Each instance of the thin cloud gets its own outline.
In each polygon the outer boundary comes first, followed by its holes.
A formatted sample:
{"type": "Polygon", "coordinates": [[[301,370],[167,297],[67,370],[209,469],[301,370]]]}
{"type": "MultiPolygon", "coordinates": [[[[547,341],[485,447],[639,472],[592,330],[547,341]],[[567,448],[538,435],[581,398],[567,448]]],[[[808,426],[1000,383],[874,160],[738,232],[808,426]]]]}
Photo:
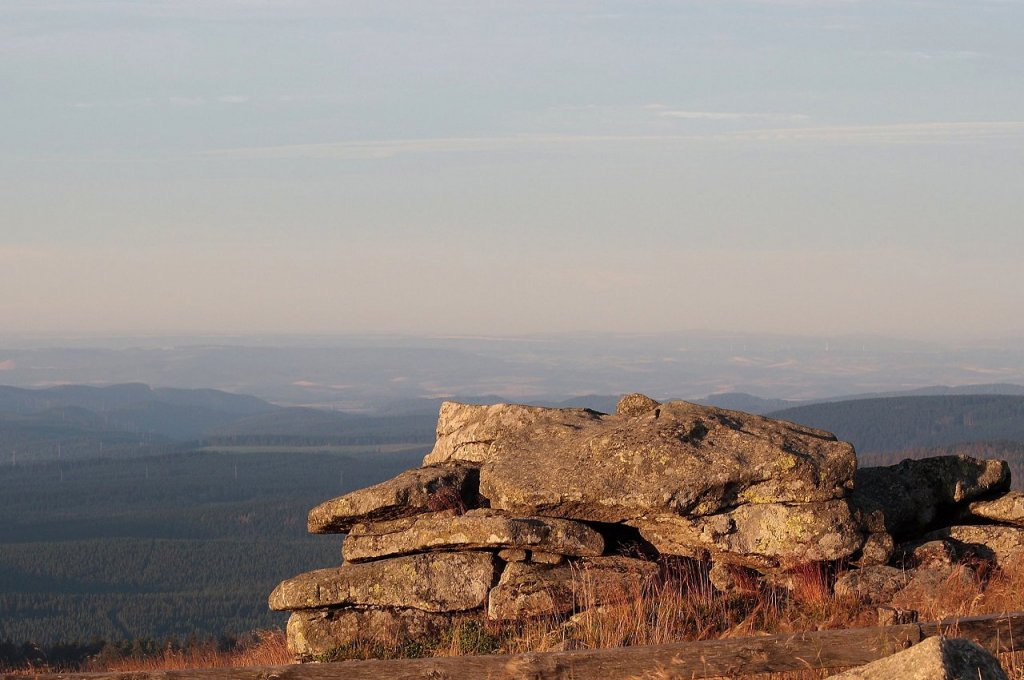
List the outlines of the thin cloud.
{"type": "Polygon", "coordinates": [[[658,109],[657,116],[690,120],[733,121],[745,121],[799,122],[810,120],[810,116],[802,114],[789,114],[742,112],[700,111],[669,109],[658,109]]]}
{"type": "Polygon", "coordinates": [[[872,125],[765,128],[716,134],[692,135],[533,135],[376,140],[218,149],[198,153],[201,157],[237,159],[327,158],[347,160],[385,159],[414,154],[547,150],[561,146],[613,144],[732,143],[887,144],[966,142],[1005,138],[1024,137],[1024,121],[994,121],[990,122],[940,122],[872,125]]]}
{"type": "Polygon", "coordinates": [[[973,141],[1020,136],[1024,135],[1024,121],[993,121],[989,122],[940,122],[897,124],[764,129],[729,133],[723,137],[730,139],[769,142],[816,142],[892,144],[907,143],[935,143],[973,141]]]}

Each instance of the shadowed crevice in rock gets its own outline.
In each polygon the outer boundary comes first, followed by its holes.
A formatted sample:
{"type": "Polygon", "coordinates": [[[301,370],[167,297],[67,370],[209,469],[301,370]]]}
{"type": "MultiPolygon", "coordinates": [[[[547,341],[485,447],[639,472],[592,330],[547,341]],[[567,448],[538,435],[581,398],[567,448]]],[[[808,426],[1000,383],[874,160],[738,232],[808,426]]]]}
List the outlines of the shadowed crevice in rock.
{"type": "Polygon", "coordinates": [[[653,544],[643,537],[637,528],[625,524],[617,523],[587,522],[586,524],[603,536],[605,543],[604,555],[611,555],[652,560],[656,560],[661,556],[653,544]]]}

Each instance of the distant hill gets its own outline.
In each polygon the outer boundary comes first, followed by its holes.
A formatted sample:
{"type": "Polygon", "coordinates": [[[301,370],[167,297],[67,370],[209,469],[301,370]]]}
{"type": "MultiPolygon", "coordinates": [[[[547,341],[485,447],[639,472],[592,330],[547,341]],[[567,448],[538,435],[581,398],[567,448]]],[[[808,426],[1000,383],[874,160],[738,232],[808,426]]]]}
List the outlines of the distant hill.
{"type": "Polygon", "coordinates": [[[5,386],[0,386],[0,412],[6,412],[27,414],[49,409],[76,407],[102,413],[153,402],[176,406],[207,409],[237,416],[259,414],[279,408],[256,397],[209,389],[152,388],[139,382],[105,386],[67,385],[33,389],[5,386]]]}
{"type": "Polygon", "coordinates": [[[60,459],[68,460],[92,457],[114,457],[143,456],[166,453],[177,448],[176,442],[199,440],[210,429],[233,422],[241,418],[275,411],[280,408],[255,397],[207,389],[188,389],[152,388],[144,384],[130,383],[103,387],[80,385],[72,385],[35,389],[0,386],[0,461],[8,462],[60,459]]]}
{"type": "Polygon", "coordinates": [[[971,442],[988,441],[1024,442],[1024,396],[982,395],[913,396],[852,400],[807,405],[771,412],[770,416],[833,432],[841,439],[852,442],[860,454],[894,452],[908,449],[933,448],[971,442]]]}
{"type": "Polygon", "coordinates": [[[696,403],[755,414],[764,414],[795,406],[801,403],[782,399],[768,399],[741,392],[730,392],[710,395],[703,399],[697,400],[696,403]]]}
{"type": "Polygon", "coordinates": [[[252,445],[256,446],[273,445],[309,446],[314,445],[353,445],[399,443],[431,443],[435,437],[437,413],[383,416],[371,416],[307,408],[287,408],[266,414],[248,417],[211,429],[204,438],[209,445],[252,445]]]}

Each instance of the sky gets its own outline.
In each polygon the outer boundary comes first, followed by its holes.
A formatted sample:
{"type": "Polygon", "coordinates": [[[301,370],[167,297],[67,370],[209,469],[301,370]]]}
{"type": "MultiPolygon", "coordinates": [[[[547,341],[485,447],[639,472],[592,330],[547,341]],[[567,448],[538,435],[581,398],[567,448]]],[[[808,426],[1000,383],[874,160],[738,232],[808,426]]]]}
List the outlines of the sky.
{"type": "Polygon", "coordinates": [[[816,335],[861,333],[932,339],[1024,337],[1024,2],[1017,0],[564,0],[3,0],[0,9],[0,333],[460,333],[667,332],[699,329],[816,335]]]}

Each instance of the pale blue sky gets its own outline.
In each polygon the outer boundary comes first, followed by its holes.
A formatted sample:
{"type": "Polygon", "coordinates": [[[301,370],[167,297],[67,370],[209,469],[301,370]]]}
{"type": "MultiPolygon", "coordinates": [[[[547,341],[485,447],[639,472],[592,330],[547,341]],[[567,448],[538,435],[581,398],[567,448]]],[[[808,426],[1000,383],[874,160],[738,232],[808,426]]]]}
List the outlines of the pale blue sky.
{"type": "Polygon", "coordinates": [[[0,313],[4,331],[130,333],[363,332],[487,333],[712,329],[817,334],[864,332],[929,338],[1024,335],[1024,3],[1015,0],[567,2],[272,0],[3,0],[0,7],[0,313]]]}

